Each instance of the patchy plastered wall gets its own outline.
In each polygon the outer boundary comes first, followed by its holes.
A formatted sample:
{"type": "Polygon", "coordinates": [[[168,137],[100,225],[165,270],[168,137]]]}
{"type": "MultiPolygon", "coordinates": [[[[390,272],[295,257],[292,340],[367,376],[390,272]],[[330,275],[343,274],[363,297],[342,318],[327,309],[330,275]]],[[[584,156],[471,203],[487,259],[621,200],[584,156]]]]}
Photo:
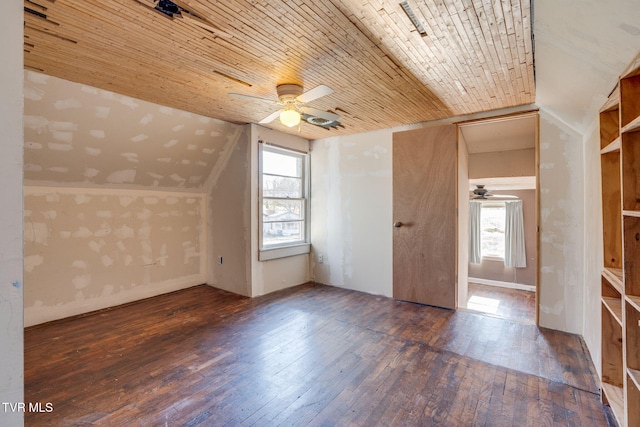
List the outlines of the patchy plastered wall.
{"type": "Polygon", "coordinates": [[[312,146],[312,236],[314,260],[313,269],[314,281],[380,295],[392,296],[392,129],[386,129],[360,134],[313,141],[312,146]],[[323,264],[317,261],[319,253],[323,255],[323,264]]]}
{"type": "Polygon", "coordinates": [[[209,274],[209,284],[218,288],[226,290],[242,295],[251,296],[251,232],[250,201],[251,193],[250,180],[251,154],[250,143],[250,126],[245,126],[242,134],[234,145],[229,148],[229,155],[224,167],[212,183],[208,195],[210,239],[209,274]]]}
{"type": "MultiPolygon", "coordinates": [[[[22,164],[23,154],[22,150],[23,134],[22,122],[23,36],[23,2],[11,1],[3,3],[3,11],[0,15],[0,36],[3,42],[2,65],[0,69],[0,179],[2,185],[2,208],[0,212],[0,310],[0,390],[0,402],[15,403],[24,402],[23,385],[23,305],[22,234],[22,164]]],[[[23,412],[6,410],[4,404],[0,409],[0,425],[16,427],[24,425],[23,412]]]]}
{"type": "Polygon", "coordinates": [[[540,172],[539,177],[540,191],[540,273],[539,282],[540,326],[582,334],[584,286],[584,253],[583,223],[584,217],[583,140],[582,136],[543,109],[540,113],[540,172]]]}
{"type": "Polygon", "coordinates": [[[206,246],[205,197],[199,194],[99,189],[67,189],[43,187],[25,187],[24,206],[24,220],[25,322],[27,326],[103,308],[206,282],[206,246]]]}
{"type": "Polygon", "coordinates": [[[25,71],[24,102],[25,141],[24,146],[25,182],[30,185],[97,187],[104,186],[123,188],[204,190],[207,179],[224,156],[225,148],[236,140],[241,126],[136,99],[111,92],[30,71],[25,71]]]}

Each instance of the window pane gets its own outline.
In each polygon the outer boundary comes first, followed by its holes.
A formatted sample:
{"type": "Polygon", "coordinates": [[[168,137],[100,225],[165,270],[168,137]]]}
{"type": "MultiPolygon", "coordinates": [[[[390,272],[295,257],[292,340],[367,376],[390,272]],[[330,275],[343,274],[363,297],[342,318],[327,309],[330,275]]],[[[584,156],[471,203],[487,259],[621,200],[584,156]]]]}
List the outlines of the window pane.
{"type": "Polygon", "coordinates": [[[505,206],[483,206],[481,212],[481,224],[482,256],[504,258],[505,244],[505,206]]]}
{"type": "Polygon", "coordinates": [[[263,245],[268,245],[299,242],[304,240],[303,223],[299,221],[295,222],[267,222],[263,223],[263,245]]]}
{"type": "Polygon", "coordinates": [[[263,199],[263,222],[302,220],[304,219],[304,200],[276,199],[263,199]]]}
{"type": "Polygon", "coordinates": [[[301,198],[303,197],[302,188],[302,179],[298,178],[288,178],[279,176],[265,175],[263,173],[263,196],[266,197],[301,198]]]}
{"type": "Polygon", "coordinates": [[[302,177],[302,156],[272,152],[265,149],[263,152],[263,174],[269,174],[296,177],[302,177]]]}

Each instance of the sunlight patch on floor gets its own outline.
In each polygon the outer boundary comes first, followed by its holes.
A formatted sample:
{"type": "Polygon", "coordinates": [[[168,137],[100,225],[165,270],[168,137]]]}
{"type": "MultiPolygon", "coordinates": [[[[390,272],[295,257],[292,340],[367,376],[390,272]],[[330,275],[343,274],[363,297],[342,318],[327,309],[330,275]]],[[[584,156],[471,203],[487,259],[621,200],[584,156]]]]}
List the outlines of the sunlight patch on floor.
{"type": "Polygon", "coordinates": [[[469,309],[493,314],[497,313],[498,307],[501,301],[496,299],[476,296],[475,295],[468,299],[467,308],[469,309]]]}

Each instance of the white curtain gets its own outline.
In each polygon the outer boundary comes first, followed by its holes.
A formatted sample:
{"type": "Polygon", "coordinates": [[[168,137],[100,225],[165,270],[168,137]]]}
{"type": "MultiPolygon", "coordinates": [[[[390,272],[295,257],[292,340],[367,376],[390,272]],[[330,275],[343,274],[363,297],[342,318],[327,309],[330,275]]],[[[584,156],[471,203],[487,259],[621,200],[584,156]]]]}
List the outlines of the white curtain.
{"type": "Polygon", "coordinates": [[[523,215],[522,200],[516,200],[514,201],[506,201],[505,241],[505,251],[504,266],[509,267],[522,268],[526,267],[526,259],[523,215]]]}
{"type": "Polygon", "coordinates": [[[470,205],[470,212],[469,219],[470,217],[469,234],[469,263],[479,264],[482,261],[481,252],[481,210],[482,206],[481,202],[474,200],[470,200],[469,207],[470,205]]]}

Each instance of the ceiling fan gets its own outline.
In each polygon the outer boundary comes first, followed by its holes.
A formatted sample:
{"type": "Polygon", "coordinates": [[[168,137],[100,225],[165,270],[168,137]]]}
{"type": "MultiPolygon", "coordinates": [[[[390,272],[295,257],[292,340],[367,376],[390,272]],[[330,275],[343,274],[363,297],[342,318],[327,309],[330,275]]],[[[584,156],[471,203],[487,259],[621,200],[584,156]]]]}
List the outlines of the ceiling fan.
{"type": "Polygon", "coordinates": [[[266,102],[274,104],[281,105],[282,109],[271,114],[259,122],[260,124],[269,123],[279,117],[282,124],[286,126],[291,127],[298,125],[303,115],[309,123],[326,127],[338,121],[340,115],[306,106],[305,104],[330,94],[334,91],[326,85],[320,85],[306,92],[303,92],[303,87],[296,84],[283,84],[277,86],[278,101],[269,99],[234,93],[229,93],[229,96],[266,102]]]}
{"type": "Polygon", "coordinates": [[[477,184],[476,183],[476,188],[472,192],[474,196],[471,197],[472,200],[481,200],[496,199],[500,198],[505,199],[517,199],[517,196],[509,195],[494,195],[490,193],[488,189],[485,188],[485,185],[477,184]]]}

